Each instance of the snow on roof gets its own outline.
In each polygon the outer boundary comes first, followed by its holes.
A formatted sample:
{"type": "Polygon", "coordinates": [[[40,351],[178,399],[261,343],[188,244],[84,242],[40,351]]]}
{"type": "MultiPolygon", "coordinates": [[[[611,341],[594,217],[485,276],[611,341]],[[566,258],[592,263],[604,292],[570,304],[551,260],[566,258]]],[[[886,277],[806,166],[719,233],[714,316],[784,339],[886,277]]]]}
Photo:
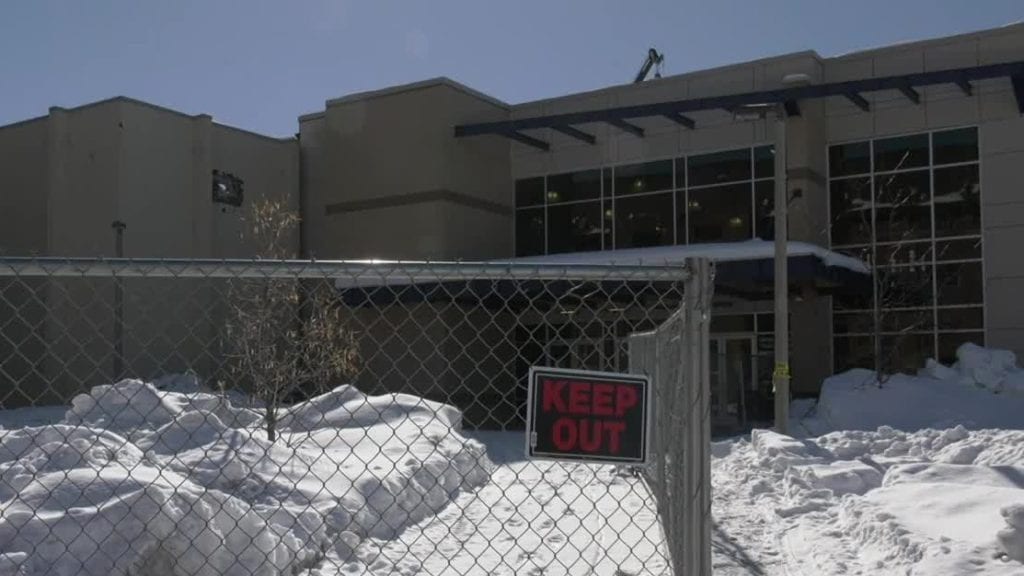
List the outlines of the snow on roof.
{"type": "MultiPolygon", "coordinates": [[[[774,243],[761,240],[750,240],[741,242],[711,243],[570,253],[512,259],[507,261],[514,263],[548,264],[635,265],[657,265],[678,264],[689,258],[707,258],[716,262],[729,262],[774,259],[774,243]]],[[[855,258],[843,255],[809,243],[789,241],[787,245],[787,256],[815,256],[826,266],[834,266],[865,274],[870,273],[866,264],[855,258]]]]}

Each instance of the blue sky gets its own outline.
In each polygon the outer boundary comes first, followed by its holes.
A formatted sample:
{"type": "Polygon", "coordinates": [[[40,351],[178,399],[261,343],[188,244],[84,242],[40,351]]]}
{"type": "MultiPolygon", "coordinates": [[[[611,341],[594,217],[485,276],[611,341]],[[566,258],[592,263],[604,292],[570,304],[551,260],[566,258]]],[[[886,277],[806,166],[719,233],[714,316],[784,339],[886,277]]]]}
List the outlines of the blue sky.
{"type": "Polygon", "coordinates": [[[322,109],[325,99],[444,74],[507,102],[515,103],[631,81],[650,45],[664,53],[666,75],[809,48],[827,56],[858,49],[1003,25],[1024,19],[1022,0],[699,0],[503,0],[390,1],[386,0],[3,0],[0,9],[0,125],[43,114],[50,105],[73,106],[117,95],[126,95],[192,113],[211,113],[216,121],[274,135],[294,134],[299,114],[322,109]]]}

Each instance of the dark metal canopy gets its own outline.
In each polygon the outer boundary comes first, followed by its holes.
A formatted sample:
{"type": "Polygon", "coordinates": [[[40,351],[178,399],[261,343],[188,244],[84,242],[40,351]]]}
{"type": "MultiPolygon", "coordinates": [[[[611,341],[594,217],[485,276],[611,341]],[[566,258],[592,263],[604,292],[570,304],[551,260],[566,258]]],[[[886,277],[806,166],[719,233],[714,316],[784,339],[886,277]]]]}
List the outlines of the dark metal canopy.
{"type": "Polygon", "coordinates": [[[455,136],[500,135],[543,150],[550,149],[549,143],[523,133],[523,130],[550,128],[590,144],[596,144],[596,137],[573,126],[580,124],[603,122],[640,137],[644,137],[644,130],[627,120],[648,117],[664,117],[692,130],[697,123],[685,113],[717,109],[734,110],[745,106],[783,103],[788,115],[799,115],[799,101],[834,96],[843,96],[864,111],[870,111],[870,103],[860,94],[888,90],[897,90],[916,105],[921,101],[917,88],[943,84],[957,85],[967,97],[974,93],[971,82],[1006,77],[1010,79],[1020,112],[1024,115],[1024,61],[1005,63],[858,80],[800,86],[779,89],[584,111],[503,121],[460,125],[455,127],[455,136]]]}

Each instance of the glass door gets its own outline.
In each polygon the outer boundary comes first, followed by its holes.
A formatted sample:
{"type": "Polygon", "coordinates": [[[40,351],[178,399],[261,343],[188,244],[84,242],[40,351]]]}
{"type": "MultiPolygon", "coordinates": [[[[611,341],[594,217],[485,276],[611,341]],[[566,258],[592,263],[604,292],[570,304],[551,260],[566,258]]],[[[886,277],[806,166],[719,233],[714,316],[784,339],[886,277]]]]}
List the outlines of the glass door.
{"type": "Polygon", "coordinates": [[[747,394],[753,387],[756,370],[754,354],[754,335],[714,335],[709,342],[709,372],[712,395],[712,426],[723,432],[738,428],[745,428],[747,421],[747,394]]]}

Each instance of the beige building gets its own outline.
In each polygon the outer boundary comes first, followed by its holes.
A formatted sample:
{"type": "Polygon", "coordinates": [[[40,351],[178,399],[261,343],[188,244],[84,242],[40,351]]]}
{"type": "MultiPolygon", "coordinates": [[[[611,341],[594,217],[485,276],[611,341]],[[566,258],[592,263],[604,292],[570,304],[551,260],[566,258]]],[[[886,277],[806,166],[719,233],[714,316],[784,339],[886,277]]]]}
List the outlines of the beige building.
{"type": "MultiPolygon", "coordinates": [[[[238,208],[210,201],[211,174],[214,169],[242,178],[246,197],[281,193],[299,208],[304,219],[298,247],[304,257],[333,258],[487,259],[771,239],[773,115],[750,119],[751,94],[771,100],[787,89],[786,142],[791,239],[876,262],[886,290],[831,298],[814,277],[794,285],[792,320],[794,391],[813,395],[823,377],[837,369],[871,363],[871,311],[876,295],[886,311],[884,348],[899,350],[903,368],[910,368],[933,356],[949,361],[958,344],[969,341],[1024,352],[1024,267],[1012,252],[1024,236],[1024,202],[1013,167],[1024,164],[1024,25],[1019,25],[829,57],[808,51],[512,106],[444,78],[328,100],[323,111],[300,116],[298,140],[271,139],[119,97],[73,110],[54,109],[48,117],[0,128],[0,251],[9,254],[88,255],[113,254],[112,220],[126,222],[126,255],[212,257],[250,254],[238,240],[238,208]]],[[[770,299],[721,291],[713,327],[716,371],[724,389],[739,386],[762,400],[768,386],[772,337],[770,299]]],[[[537,361],[556,364],[590,342],[554,342],[537,361]]],[[[612,359],[602,355],[595,362],[616,369],[612,359]]]]}

